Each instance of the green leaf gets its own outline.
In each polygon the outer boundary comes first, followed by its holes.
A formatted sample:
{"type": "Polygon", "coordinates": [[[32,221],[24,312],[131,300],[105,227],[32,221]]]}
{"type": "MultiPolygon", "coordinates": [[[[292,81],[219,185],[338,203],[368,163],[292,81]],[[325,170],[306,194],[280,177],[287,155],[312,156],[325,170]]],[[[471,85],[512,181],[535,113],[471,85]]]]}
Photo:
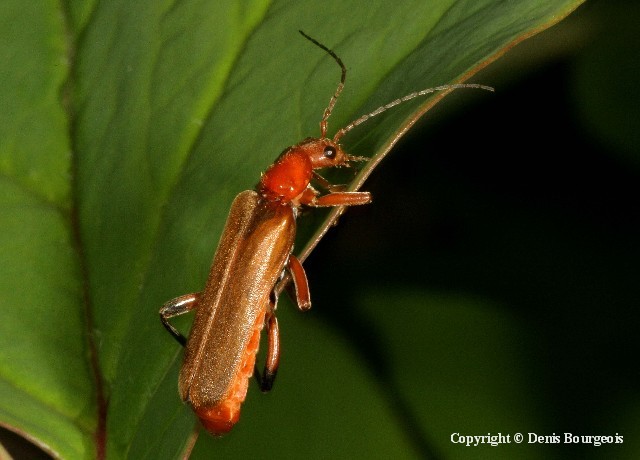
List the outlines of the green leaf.
{"type": "MultiPolygon", "coordinates": [[[[5,57],[0,75],[0,174],[0,348],[0,423],[28,436],[54,455],[68,458],[178,458],[184,449],[195,419],[177,396],[176,386],[181,350],[159,324],[157,311],[166,299],[201,289],[231,200],[239,191],[253,187],[261,173],[285,147],[319,133],[318,122],[340,75],[335,62],[297,33],[300,28],[336,51],[349,68],[346,87],[330,120],[330,133],[379,105],[419,89],[464,80],[519,41],[559,21],[582,1],[441,1],[408,3],[328,1],[316,6],[302,2],[120,1],[52,3],[4,0],[0,7],[0,47],[5,57]]],[[[346,342],[323,326],[282,307],[284,366],[273,394],[263,398],[252,388],[238,428],[224,440],[203,439],[196,453],[207,456],[206,449],[234,452],[240,447],[259,453],[277,437],[280,452],[300,452],[300,442],[316,457],[348,451],[351,445],[367,452],[407,456],[420,451],[404,429],[395,425],[389,403],[346,342]],[[352,430],[369,430],[374,440],[354,442],[352,430]],[[287,426],[299,432],[294,436],[278,436],[287,426]],[[324,353],[327,368],[314,366],[324,353]]],[[[428,98],[407,103],[345,136],[344,145],[352,154],[383,157],[407,127],[438,99],[428,98]]],[[[302,249],[321,223],[316,219],[301,219],[298,248],[302,249]]],[[[432,421],[424,431],[442,430],[432,421]]]]}
{"type": "Polygon", "coordinates": [[[93,434],[96,428],[95,389],[87,354],[85,315],[82,299],[82,276],[77,249],[73,236],[70,199],[71,193],[71,160],[68,133],[68,118],[61,102],[62,89],[68,75],[63,23],[54,2],[9,2],[0,5],[0,47],[3,56],[0,77],[0,231],[0,350],[0,421],[67,458],[80,458],[93,450],[93,434]]]}

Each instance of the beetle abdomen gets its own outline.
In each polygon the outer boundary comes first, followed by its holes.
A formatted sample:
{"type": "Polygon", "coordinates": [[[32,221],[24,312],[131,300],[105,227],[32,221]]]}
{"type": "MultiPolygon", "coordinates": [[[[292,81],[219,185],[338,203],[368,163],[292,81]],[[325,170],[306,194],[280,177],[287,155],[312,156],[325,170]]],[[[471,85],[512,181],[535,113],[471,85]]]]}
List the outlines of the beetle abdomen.
{"type": "Polygon", "coordinates": [[[260,314],[253,329],[252,335],[246,348],[243,354],[240,371],[236,375],[229,389],[229,393],[226,398],[216,405],[210,408],[202,408],[196,411],[196,413],[204,427],[211,433],[215,435],[221,435],[227,433],[239,420],[241,405],[244,402],[248,388],[249,379],[253,375],[256,357],[259,346],[261,331],[264,325],[265,310],[260,314]]]}
{"type": "Polygon", "coordinates": [[[180,373],[179,388],[182,398],[189,403],[211,432],[221,434],[229,430],[238,419],[240,406],[246,395],[248,379],[252,374],[261,331],[272,291],[290,255],[295,235],[295,220],[292,208],[264,200],[253,190],[240,193],[234,201],[213,262],[207,284],[201,296],[185,351],[184,363],[180,373]]]}

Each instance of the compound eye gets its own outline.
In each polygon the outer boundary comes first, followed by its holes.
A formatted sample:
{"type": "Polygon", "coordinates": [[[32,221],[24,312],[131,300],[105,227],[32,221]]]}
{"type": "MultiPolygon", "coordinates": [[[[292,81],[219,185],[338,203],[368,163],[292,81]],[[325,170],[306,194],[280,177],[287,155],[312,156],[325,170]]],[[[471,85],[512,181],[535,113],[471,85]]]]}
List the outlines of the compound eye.
{"type": "Polygon", "coordinates": [[[326,146],[324,149],[324,156],[329,159],[334,159],[336,156],[337,152],[335,147],[331,146],[326,146]]]}

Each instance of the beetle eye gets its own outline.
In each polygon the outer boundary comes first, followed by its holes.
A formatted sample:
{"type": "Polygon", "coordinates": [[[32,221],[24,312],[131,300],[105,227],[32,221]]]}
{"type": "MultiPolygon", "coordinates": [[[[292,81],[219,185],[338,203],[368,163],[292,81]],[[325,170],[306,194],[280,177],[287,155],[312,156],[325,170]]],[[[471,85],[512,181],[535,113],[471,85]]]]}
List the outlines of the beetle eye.
{"type": "Polygon", "coordinates": [[[331,159],[335,158],[337,152],[335,147],[331,146],[326,146],[323,153],[326,158],[331,159]]]}

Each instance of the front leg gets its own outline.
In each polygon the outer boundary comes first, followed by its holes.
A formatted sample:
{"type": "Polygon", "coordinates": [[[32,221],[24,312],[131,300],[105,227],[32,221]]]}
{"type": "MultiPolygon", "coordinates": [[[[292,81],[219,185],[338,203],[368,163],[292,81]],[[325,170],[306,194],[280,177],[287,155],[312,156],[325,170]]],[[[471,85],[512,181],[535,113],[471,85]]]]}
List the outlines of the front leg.
{"type": "Polygon", "coordinates": [[[312,171],[313,179],[325,190],[329,192],[341,192],[346,191],[347,185],[342,184],[338,185],[331,184],[330,182],[315,171],[312,171]]]}
{"type": "Polygon", "coordinates": [[[309,185],[299,199],[300,204],[312,207],[323,207],[346,206],[361,205],[368,204],[372,201],[370,192],[348,191],[339,191],[333,192],[323,195],[319,195],[318,191],[309,185]]]}
{"type": "Polygon", "coordinates": [[[175,298],[165,303],[161,308],[159,312],[161,321],[164,326],[167,330],[182,346],[186,346],[186,338],[172,325],[167,320],[171,318],[188,312],[197,307],[200,293],[192,293],[175,298]]]}
{"type": "Polygon", "coordinates": [[[317,207],[349,206],[369,204],[372,201],[370,192],[355,192],[335,192],[320,196],[316,196],[311,202],[306,203],[308,206],[317,207]]]}

